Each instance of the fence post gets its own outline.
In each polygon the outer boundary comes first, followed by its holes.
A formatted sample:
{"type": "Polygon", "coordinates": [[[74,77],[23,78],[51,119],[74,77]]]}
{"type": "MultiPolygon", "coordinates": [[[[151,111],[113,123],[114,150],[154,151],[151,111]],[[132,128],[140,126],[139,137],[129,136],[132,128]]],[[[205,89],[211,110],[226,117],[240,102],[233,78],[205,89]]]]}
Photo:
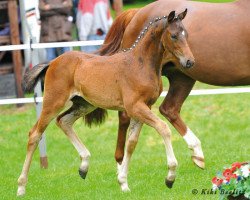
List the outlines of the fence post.
{"type": "MultiPolygon", "coordinates": [[[[9,0],[8,3],[8,14],[10,25],[11,34],[10,32],[11,42],[11,44],[16,45],[20,44],[19,32],[18,23],[17,3],[17,2],[13,0],[9,0]]],[[[21,86],[22,76],[22,62],[21,51],[19,50],[14,50],[16,51],[12,51],[12,56],[14,68],[15,85],[16,91],[16,96],[20,98],[24,97],[23,91],[21,86]]]]}
{"type": "MultiPolygon", "coordinates": [[[[48,161],[46,153],[46,141],[45,132],[44,134],[43,132],[42,137],[39,143],[40,159],[40,164],[41,168],[48,168],[48,161]]],[[[42,97],[42,92],[41,81],[38,81],[37,85],[35,86],[34,93],[34,97],[36,105],[36,111],[37,117],[38,119],[40,115],[42,110],[42,103],[40,102],[36,102],[36,97],[42,97]]],[[[33,67],[38,64],[39,64],[39,50],[37,49],[32,49],[31,54],[32,52],[32,67],[33,67]]],[[[36,43],[36,39],[34,36],[32,39],[32,43],[36,43]]]]}

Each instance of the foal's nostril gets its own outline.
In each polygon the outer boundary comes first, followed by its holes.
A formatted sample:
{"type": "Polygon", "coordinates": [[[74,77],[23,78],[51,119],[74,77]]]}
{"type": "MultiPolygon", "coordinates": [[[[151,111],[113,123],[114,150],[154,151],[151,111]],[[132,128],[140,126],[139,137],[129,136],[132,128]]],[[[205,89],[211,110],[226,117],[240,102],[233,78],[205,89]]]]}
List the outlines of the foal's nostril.
{"type": "Polygon", "coordinates": [[[190,68],[194,65],[194,61],[188,60],[187,59],[186,66],[188,68],[190,68]]]}

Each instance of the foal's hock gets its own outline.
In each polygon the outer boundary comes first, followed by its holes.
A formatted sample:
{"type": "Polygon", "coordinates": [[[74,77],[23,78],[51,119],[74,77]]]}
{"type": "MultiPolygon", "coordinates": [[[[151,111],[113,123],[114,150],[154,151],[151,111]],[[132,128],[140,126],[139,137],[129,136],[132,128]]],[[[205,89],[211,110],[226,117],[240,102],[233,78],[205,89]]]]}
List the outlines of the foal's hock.
{"type": "Polygon", "coordinates": [[[169,172],[165,182],[170,188],[175,180],[177,163],[172,147],[171,140],[171,132],[167,125],[155,115],[154,115],[150,109],[159,96],[162,91],[161,71],[162,69],[161,65],[163,54],[169,52],[173,56],[179,59],[184,67],[189,67],[190,63],[194,63],[194,59],[186,40],[186,31],[182,24],[181,20],[185,17],[187,10],[177,16],[173,10],[169,15],[154,19],[142,32],[131,48],[111,56],[102,56],[92,55],[74,51],[63,54],[54,60],[48,65],[39,65],[33,68],[25,77],[25,88],[32,89],[39,78],[45,75],[44,99],[42,112],[40,117],[29,133],[27,153],[22,172],[18,180],[18,188],[17,195],[24,195],[26,186],[28,173],[34,151],[42,134],[53,118],[57,117],[57,124],[67,136],[78,152],[82,160],[79,171],[82,178],[85,178],[88,171],[89,165],[90,152],[80,140],[77,136],[72,127],[75,121],[98,108],[126,111],[132,119],[123,162],[118,168],[118,178],[122,191],[129,191],[127,180],[128,165],[137,142],[141,128],[144,123],[156,129],[159,134],[163,137],[167,155],[169,172]],[[73,104],[66,112],[59,114],[70,100],[73,104]],[[181,40],[176,40],[177,36],[181,40]]]}

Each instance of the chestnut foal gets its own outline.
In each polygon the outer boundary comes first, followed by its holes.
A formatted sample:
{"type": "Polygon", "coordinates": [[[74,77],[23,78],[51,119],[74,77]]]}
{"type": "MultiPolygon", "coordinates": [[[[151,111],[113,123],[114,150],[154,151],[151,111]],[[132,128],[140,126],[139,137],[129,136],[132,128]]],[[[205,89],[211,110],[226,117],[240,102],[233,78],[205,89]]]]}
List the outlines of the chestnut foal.
{"type": "Polygon", "coordinates": [[[153,114],[150,109],[161,93],[162,89],[161,72],[162,68],[160,64],[164,53],[170,52],[183,63],[183,67],[187,67],[187,63],[194,63],[194,59],[186,40],[184,32],[186,31],[183,26],[181,21],[185,17],[187,10],[176,16],[174,10],[167,16],[156,19],[147,26],[141,33],[138,39],[130,49],[123,50],[124,52],[118,53],[112,56],[102,56],[92,55],[74,51],[65,53],[54,60],[49,64],[39,64],[26,74],[24,80],[24,87],[28,90],[32,90],[40,77],[45,76],[45,82],[43,104],[42,112],[40,117],[29,133],[29,137],[26,157],[21,174],[18,180],[18,188],[17,195],[24,195],[27,178],[33,154],[37,146],[38,142],[49,123],[57,116],[57,124],[65,133],[78,152],[82,160],[79,171],[82,178],[84,178],[88,172],[90,153],[77,136],[72,127],[75,121],[96,109],[98,107],[115,110],[126,111],[131,118],[130,130],[123,161],[118,171],[118,180],[121,187],[122,191],[129,191],[127,180],[128,166],[131,157],[137,143],[140,131],[144,122],[155,129],[163,138],[166,150],[167,158],[167,163],[169,170],[166,180],[167,185],[171,186],[175,180],[177,163],[172,147],[171,140],[171,133],[169,128],[160,118],[153,114]],[[70,100],[73,104],[68,110],[58,115],[70,100]],[[177,34],[181,36],[181,42],[177,42],[172,36],[177,34]]]}

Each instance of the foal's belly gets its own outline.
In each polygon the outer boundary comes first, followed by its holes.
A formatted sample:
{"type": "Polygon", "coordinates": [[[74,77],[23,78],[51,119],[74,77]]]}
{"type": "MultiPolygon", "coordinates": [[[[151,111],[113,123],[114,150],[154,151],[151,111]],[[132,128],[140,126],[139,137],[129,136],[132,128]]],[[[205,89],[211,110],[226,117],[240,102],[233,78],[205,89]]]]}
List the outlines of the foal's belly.
{"type": "Polygon", "coordinates": [[[93,66],[91,68],[87,67],[76,70],[75,75],[75,86],[77,91],[83,98],[94,106],[103,108],[107,109],[118,110],[124,110],[122,98],[118,81],[114,71],[111,71],[107,68],[101,71],[97,67],[93,66]]]}
{"type": "Polygon", "coordinates": [[[87,101],[91,104],[95,106],[96,107],[98,107],[111,110],[116,110],[123,111],[124,109],[123,103],[121,98],[115,95],[111,94],[107,94],[107,92],[104,96],[104,93],[99,94],[82,90],[80,93],[81,96],[87,101]]]}

